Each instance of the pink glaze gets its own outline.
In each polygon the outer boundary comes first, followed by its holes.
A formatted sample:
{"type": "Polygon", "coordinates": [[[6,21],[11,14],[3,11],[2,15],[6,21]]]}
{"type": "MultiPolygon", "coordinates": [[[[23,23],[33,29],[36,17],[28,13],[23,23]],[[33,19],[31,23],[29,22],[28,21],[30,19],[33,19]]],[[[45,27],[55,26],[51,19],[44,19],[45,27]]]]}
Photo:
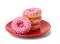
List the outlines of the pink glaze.
{"type": "Polygon", "coordinates": [[[29,32],[31,28],[31,23],[29,19],[25,17],[19,17],[15,19],[14,19],[11,25],[11,28],[19,34],[25,34],[29,32]]]}
{"type": "Polygon", "coordinates": [[[40,28],[40,23],[39,23],[35,25],[32,25],[32,29],[34,30],[35,29],[40,28]]]}
{"type": "Polygon", "coordinates": [[[31,23],[34,23],[38,21],[41,21],[41,17],[37,17],[39,18],[30,19],[31,23]]]}
{"type": "Polygon", "coordinates": [[[30,9],[26,9],[23,13],[24,16],[33,16],[38,14],[42,12],[41,11],[39,8],[28,8],[30,9]]]}

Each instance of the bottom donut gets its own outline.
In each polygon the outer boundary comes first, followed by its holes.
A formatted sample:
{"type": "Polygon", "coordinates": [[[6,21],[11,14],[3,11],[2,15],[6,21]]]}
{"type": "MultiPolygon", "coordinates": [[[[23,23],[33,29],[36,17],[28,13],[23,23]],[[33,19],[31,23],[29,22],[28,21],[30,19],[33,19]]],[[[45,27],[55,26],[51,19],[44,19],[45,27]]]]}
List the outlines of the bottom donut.
{"type": "Polygon", "coordinates": [[[40,23],[37,24],[33,25],[32,26],[31,31],[32,31],[36,30],[40,28],[40,23]]]}

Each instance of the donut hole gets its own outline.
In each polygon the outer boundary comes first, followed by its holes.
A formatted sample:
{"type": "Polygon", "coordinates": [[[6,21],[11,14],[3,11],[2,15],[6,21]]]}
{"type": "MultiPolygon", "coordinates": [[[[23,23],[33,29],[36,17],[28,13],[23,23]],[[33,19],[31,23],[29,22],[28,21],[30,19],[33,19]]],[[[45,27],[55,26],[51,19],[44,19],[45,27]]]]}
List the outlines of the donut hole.
{"type": "Polygon", "coordinates": [[[16,25],[18,25],[18,27],[23,27],[23,22],[20,22],[16,25]]]}

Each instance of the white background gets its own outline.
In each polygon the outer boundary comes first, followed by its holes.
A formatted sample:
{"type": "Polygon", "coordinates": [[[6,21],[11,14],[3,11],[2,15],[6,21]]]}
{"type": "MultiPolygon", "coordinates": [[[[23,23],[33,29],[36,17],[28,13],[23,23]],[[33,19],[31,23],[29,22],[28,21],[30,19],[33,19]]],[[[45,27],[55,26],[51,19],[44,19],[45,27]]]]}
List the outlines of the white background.
{"type": "Polygon", "coordinates": [[[60,1],[58,0],[0,0],[0,44],[60,44],[60,1]],[[15,37],[9,34],[5,29],[5,25],[10,21],[17,17],[22,16],[23,11],[27,8],[33,8],[34,7],[41,8],[42,12],[42,19],[46,20],[47,21],[51,24],[51,30],[50,34],[43,36],[45,37],[41,36],[43,37],[32,38],[28,39],[30,38],[21,38],[15,37]]]}

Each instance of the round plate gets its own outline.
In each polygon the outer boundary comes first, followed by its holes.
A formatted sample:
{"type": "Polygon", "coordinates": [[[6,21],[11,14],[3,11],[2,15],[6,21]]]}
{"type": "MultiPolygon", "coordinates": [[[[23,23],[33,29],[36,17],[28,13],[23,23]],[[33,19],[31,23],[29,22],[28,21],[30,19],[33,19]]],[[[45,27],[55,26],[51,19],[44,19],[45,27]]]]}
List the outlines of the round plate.
{"type": "Polygon", "coordinates": [[[7,24],[6,26],[6,30],[10,33],[17,36],[28,37],[33,37],[44,34],[49,31],[51,27],[49,23],[43,20],[40,22],[40,29],[34,30],[36,31],[31,31],[28,33],[24,35],[18,34],[12,30],[11,25],[12,21],[7,24]]]}

